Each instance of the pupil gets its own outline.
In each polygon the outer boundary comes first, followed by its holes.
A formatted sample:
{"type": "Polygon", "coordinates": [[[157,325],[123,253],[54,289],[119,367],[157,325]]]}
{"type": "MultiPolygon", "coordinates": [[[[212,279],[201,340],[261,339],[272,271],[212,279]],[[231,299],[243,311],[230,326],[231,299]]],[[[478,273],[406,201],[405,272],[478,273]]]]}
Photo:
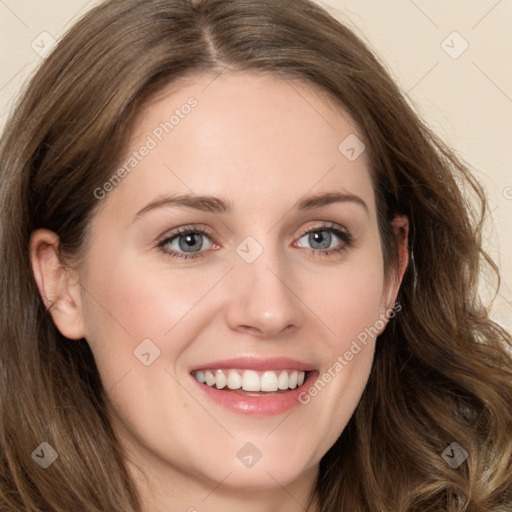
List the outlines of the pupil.
{"type": "Polygon", "coordinates": [[[313,233],[310,235],[314,238],[314,243],[324,244],[320,248],[324,249],[329,247],[331,240],[331,235],[329,232],[325,231],[317,231],[313,233]],[[327,236],[323,235],[326,234],[327,236]]]}
{"type": "Polygon", "coordinates": [[[180,240],[180,249],[187,251],[188,249],[194,248],[195,245],[197,245],[196,249],[200,249],[202,244],[201,243],[200,236],[202,235],[196,234],[187,234],[189,235],[182,236],[180,240]],[[183,239],[185,239],[185,243],[181,243],[183,239]],[[199,243],[196,238],[197,236],[199,239],[199,243]]]}

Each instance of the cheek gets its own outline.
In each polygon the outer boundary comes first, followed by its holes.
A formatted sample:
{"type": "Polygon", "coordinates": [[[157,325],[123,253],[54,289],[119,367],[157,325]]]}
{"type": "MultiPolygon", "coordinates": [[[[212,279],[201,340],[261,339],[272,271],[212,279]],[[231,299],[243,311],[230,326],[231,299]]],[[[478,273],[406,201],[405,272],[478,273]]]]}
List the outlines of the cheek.
{"type": "Polygon", "coordinates": [[[311,309],[329,331],[332,348],[341,350],[362,332],[375,325],[383,313],[384,295],[384,281],[381,261],[375,257],[373,250],[358,254],[345,264],[313,280],[309,283],[303,283],[304,288],[303,295],[311,309]]]}
{"type": "Polygon", "coordinates": [[[146,336],[160,337],[171,328],[174,322],[184,316],[196,298],[198,287],[188,279],[190,286],[185,286],[182,279],[167,279],[165,275],[153,273],[133,265],[121,265],[109,272],[105,272],[97,276],[99,278],[93,286],[106,309],[111,313],[111,320],[116,320],[135,337],[146,336]]]}
{"type": "Polygon", "coordinates": [[[324,355],[323,362],[319,377],[312,387],[301,397],[302,403],[313,412],[316,419],[315,424],[322,436],[319,440],[319,453],[328,448],[340,434],[352,415],[363,393],[372,365],[376,337],[385,326],[385,318],[382,310],[384,289],[383,280],[383,271],[381,260],[374,255],[380,255],[377,244],[373,250],[358,253],[356,257],[315,281],[317,286],[308,286],[303,291],[303,296],[307,297],[307,303],[325,328],[318,332],[322,339],[318,341],[324,355]]]}
{"type": "Polygon", "coordinates": [[[136,258],[123,257],[121,251],[111,248],[111,254],[121,255],[113,262],[99,254],[93,255],[85,284],[84,308],[87,339],[96,357],[100,371],[106,379],[116,377],[123,367],[127,368],[134,364],[134,352],[147,338],[153,342],[162,357],[158,363],[166,362],[172,364],[191,338],[208,323],[209,317],[204,308],[208,301],[201,301],[222,275],[212,269],[208,271],[191,269],[171,272],[164,265],[141,265],[136,258]]]}

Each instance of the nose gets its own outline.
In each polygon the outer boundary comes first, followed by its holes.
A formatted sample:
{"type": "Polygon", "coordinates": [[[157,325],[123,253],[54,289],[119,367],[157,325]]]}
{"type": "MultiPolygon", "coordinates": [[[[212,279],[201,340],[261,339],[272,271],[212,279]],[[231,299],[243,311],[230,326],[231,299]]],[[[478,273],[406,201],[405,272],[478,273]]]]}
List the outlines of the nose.
{"type": "Polygon", "coordinates": [[[227,292],[229,299],[226,311],[226,320],[230,328],[240,333],[248,333],[263,338],[275,338],[283,333],[287,333],[301,326],[304,318],[303,311],[304,304],[294,289],[298,286],[293,277],[292,269],[275,254],[266,249],[257,260],[249,263],[240,258],[235,264],[234,270],[230,272],[227,292]]]}

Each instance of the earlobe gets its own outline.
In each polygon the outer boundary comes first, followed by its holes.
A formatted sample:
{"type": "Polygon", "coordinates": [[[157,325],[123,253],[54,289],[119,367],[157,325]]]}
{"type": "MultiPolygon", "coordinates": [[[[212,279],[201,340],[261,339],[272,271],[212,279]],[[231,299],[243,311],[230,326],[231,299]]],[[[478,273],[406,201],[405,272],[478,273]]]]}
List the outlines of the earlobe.
{"type": "Polygon", "coordinates": [[[72,339],[80,339],[84,337],[84,332],[82,314],[80,285],[74,271],[62,263],[59,253],[59,236],[52,231],[44,229],[40,229],[33,232],[30,239],[30,259],[36,283],[43,301],[49,311],[56,326],[65,337],[72,339]]]}

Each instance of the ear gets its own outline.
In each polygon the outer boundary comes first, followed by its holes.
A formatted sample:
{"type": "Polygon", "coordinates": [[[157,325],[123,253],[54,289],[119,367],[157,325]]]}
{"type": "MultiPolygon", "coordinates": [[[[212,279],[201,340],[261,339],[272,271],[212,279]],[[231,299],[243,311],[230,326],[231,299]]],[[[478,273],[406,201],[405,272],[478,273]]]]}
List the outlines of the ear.
{"type": "Polygon", "coordinates": [[[403,215],[396,215],[391,222],[394,234],[394,241],[396,249],[397,262],[390,271],[390,275],[386,278],[387,287],[386,302],[386,311],[390,311],[395,303],[409,260],[408,244],[409,224],[407,216],[403,215]]]}
{"type": "Polygon", "coordinates": [[[84,337],[84,329],[82,317],[81,296],[81,291],[77,273],[62,263],[59,254],[59,236],[50,230],[40,229],[33,232],[30,239],[30,259],[36,282],[43,301],[48,309],[57,328],[66,337],[72,339],[80,339],[84,337]]]}

